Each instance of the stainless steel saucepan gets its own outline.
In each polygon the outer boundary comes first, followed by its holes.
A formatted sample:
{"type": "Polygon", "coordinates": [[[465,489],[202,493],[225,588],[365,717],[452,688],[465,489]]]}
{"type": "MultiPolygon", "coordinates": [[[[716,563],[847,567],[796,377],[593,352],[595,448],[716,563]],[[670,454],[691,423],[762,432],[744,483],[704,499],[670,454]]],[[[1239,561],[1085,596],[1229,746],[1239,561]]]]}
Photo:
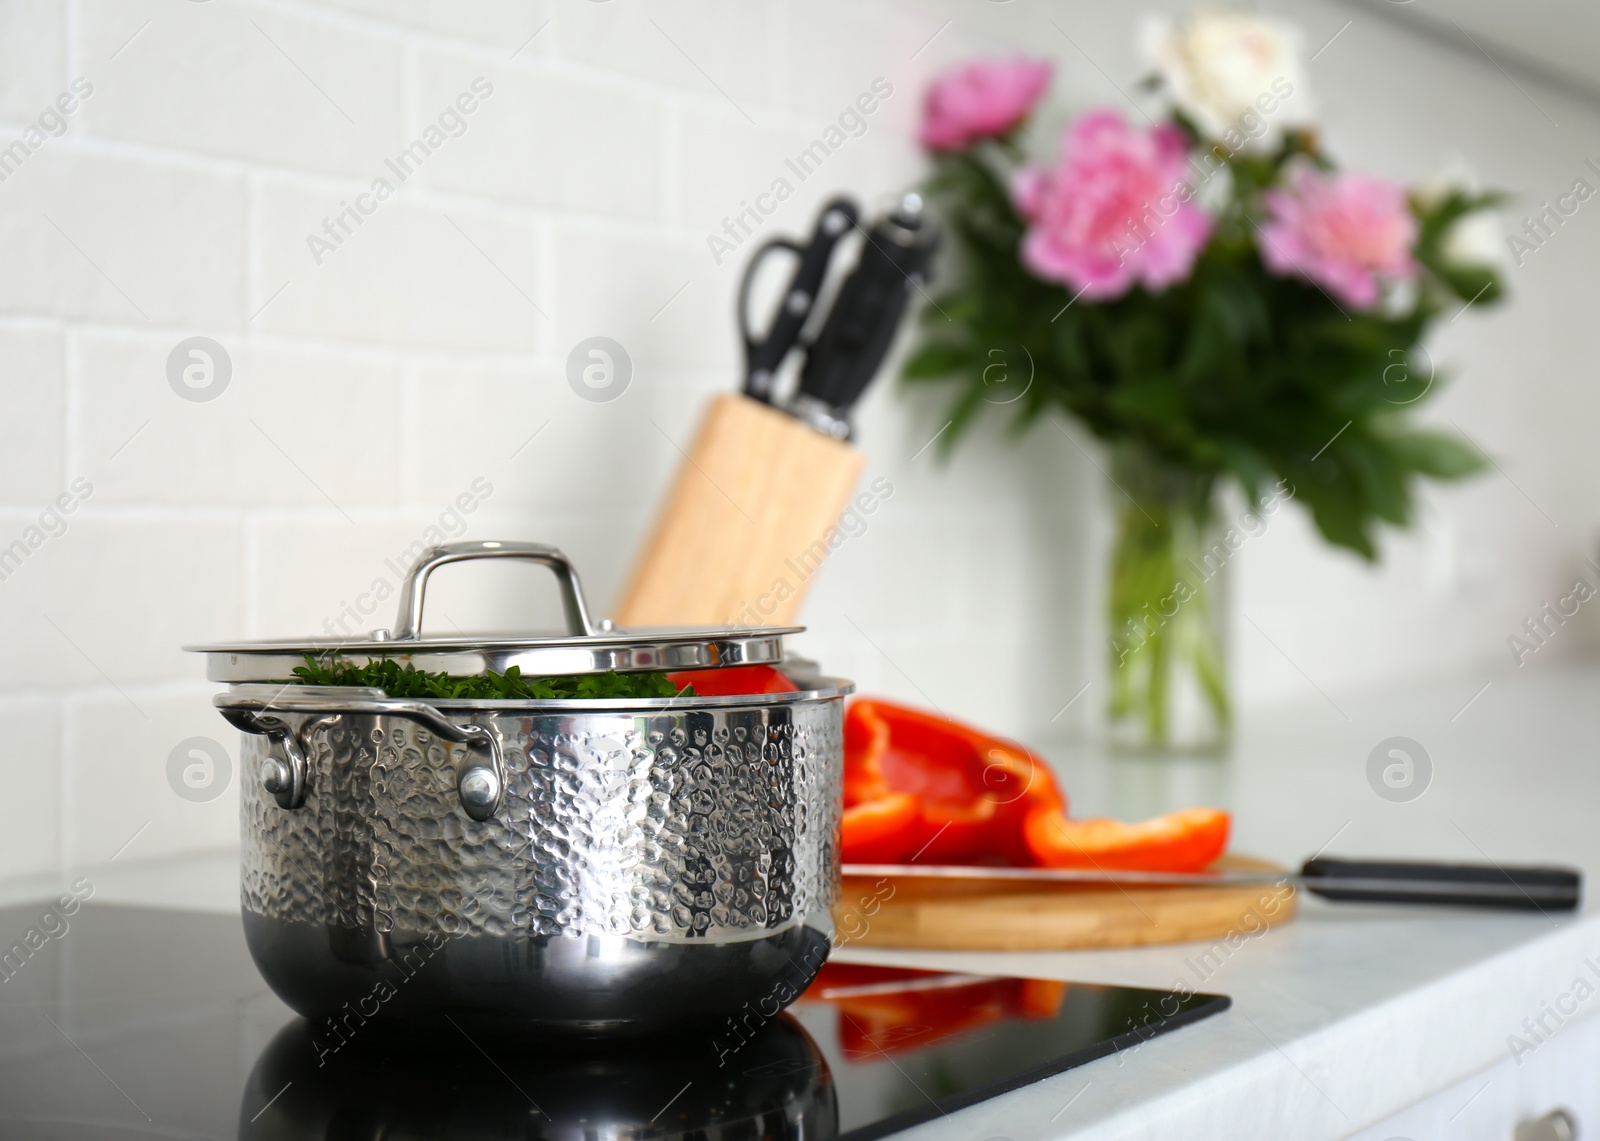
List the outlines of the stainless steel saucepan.
{"type": "Polygon", "coordinates": [[[273,991],[311,1021],[321,1048],[334,1049],[367,1024],[413,1029],[452,1020],[466,1030],[585,1033],[654,1032],[694,1022],[760,1024],[799,995],[828,955],[837,882],[844,680],[799,676],[800,692],[740,696],[605,700],[396,699],[381,690],[287,683],[304,658],[359,665],[385,660],[458,676],[519,667],[523,677],[714,668],[780,662],[786,629],[622,630],[591,626],[578,578],[560,551],[531,543],[455,543],[424,552],[402,586],[397,627],[357,641],[266,642],[203,646],[210,679],[231,684],[214,704],[244,734],[242,803],[243,915],[250,952],[273,991]],[[420,629],[429,573],[445,563],[486,558],[532,559],[556,572],[570,629],[563,636],[530,638],[423,638],[420,629]]]}

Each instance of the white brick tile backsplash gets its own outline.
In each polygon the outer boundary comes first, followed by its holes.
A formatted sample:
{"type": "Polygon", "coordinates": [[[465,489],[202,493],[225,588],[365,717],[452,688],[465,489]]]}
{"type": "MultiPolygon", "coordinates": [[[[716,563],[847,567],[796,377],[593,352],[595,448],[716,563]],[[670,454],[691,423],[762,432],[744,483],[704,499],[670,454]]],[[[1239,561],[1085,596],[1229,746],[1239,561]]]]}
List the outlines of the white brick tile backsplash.
{"type": "Polygon", "coordinates": [[[64,0],[11,0],[0,6],[0,119],[34,122],[67,86],[64,0]]]}
{"type": "Polygon", "coordinates": [[[76,336],[78,439],[97,487],[96,504],[300,505],[344,511],[398,502],[401,456],[399,447],[402,391],[398,367],[335,355],[222,342],[233,370],[227,388],[213,400],[197,402],[180,398],[168,382],[168,359],[182,338],[86,333],[76,336]],[[353,453],[362,456],[360,464],[346,461],[353,453]]]}
{"type": "Polygon", "coordinates": [[[9,700],[0,702],[0,733],[7,745],[0,753],[0,778],[6,793],[0,800],[0,869],[7,878],[49,874],[58,868],[62,802],[60,710],[54,702],[43,700],[9,700]]]}
{"type": "Polygon", "coordinates": [[[7,250],[7,271],[0,275],[0,311],[125,323],[130,325],[188,323],[233,329],[243,320],[244,180],[195,168],[71,150],[71,138],[47,143],[4,183],[0,204],[0,248],[7,250]]]}
{"type": "Polygon", "coordinates": [[[402,143],[401,48],[397,42],[369,37],[260,4],[175,5],[154,0],[82,0],[79,49],[86,75],[97,87],[80,112],[94,135],[290,167],[363,175],[402,143]]]}
{"type": "Polygon", "coordinates": [[[995,576],[992,562],[985,559],[982,575],[973,565],[978,553],[966,544],[958,546],[941,542],[949,530],[950,513],[916,507],[896,498],[892,480],[868,469],[859,485],[871,512],[864,512],[856,502],[845,512],[838,545],[807,578],[817,560],[807,552],[793,551],[794,579],[809,584],[805,613],[809,621],[850,619],[871,623],[882,632],[925,629],[929,612],[940,614],[947,626],[958,626],[969,612],[968,600],[976,590],[990,601],[1005,588],[1004,576],[995,576]],[[874,479],[886,479],[887,495],[873,488],[874,479]],[[927,557],[930,550],[939,550],[936,568],[927,557]]]}
{"type": "Polygon", "coordinates": [[[30,327],[0,326],[0,389],[3,393],[4,414],[0,416],[0,502],[15,505],[43,505],[61,492],[65,483],[65,411],[64,342],[60,331],[30,327]]]}
{"type": "Polygon", "coordinates": [[[480,475],[494,483],[494,505],[587,505],[612,509],[651,499],[681,458],[665,431],[677,432],[684,408],[699,409],[705,398],[703,387],[677,374],[647,366],[638,370],[620,398],[598,404],[579,397],[563,374],[540,370],[430,368],[419,370],[417,433],[407,444],[414,457],[421,501],[441,504],[480,475]],[[471,449],[433,446],[443,433],[467,431],[472,424],[480,445],[471,449]],[[613,457],[626,457],[626,462],[605,462],[613,457]]]}
{"type": "Polygon", "coordinates": [[[723,108],[684,108],[679,112],[673,172],[674,221],[694,231],[707,263],[737,274],[754,248],[776,235],[808,235],[820,203],[843,189],[859,198],[867,139],[873,132],[876,115],[864,117],[864,133],[833,149],[813,150],[828,121],[817,117],[813,129],[792,125],[754,127],[723,108]]]}
{"type": "MultiPolygon", "coordinates": [[[[854,416],[856,440],[896,486],[895,500],[936,508],[956,503],[977,507],[1006,504],[1017,497],[1017,490],[1041,465],[1065,463],[1068,470],[1058,478],[1062,487],[1085,478],[1078,469],[1095,470],[1050,417],[1042,417],[1022,437],[1011,435],[1004,416],[981,417],[968,427],[948,457],[941,448],[948,442],[949,407],[959,387],[945,384],[911,385],[897,378],[899,361],[892,355],[882,374],[867,391],[854,416]]],[[[1046,494],[1060,495],[1052,488],[1046,494]]]]}
{"type": "Polygon", "coordinates": [[[463,131],[423,167],[420,176],[427,186],[579,212],[649,219],[658,215],[660,99],[584,78],[531,71],[511,62],[495,65],[455,55],[424,53],[418,63],[418,87],[413,99],[414,122],[424,125],[445,119],[444,129],[463,131]]]}
{"type": "MultiPolygon", "coordinates": [[[[65,714],[67,794],[71,812],[66,828],[66,862],[71,869],[168,857],[182,852],[236,847],[238,840],[240,735],[219,717],[204,696],[210,687],[199,684],[158,696],[140,695],[143,716],[115,695],[70,701],[65,714]],[[227,753],[227,783],[212,800],[186,800],[169,783],[168,767],[171,754],[182,743],[199,736],[219,744],[227,753]]],[[[207,752],[194,756],[183,750],[184,765],[207,765],[207,752]]],[[[190,658],[191,676],[199,675],[198,658],[190,658]]],[[[193,783],[202,784],[202,773],[195,773],[193,783]]],[[[213,781],[223,775],[212,769],[213,781]]]]}
{"type": "MultiPolygon", "coordinates": [[[[513,51],[521,47],[553,16],[556,5],[548,0],[475,0],[467,5],[454,0],[326,0],[328,7],[368,16],[403,28],[433,31],[450,38],[468,39],[509,48],[513,51]]],[[[547,27],[535,42],[524,49],[518,58],[527,60],[540,52],[544,38],[551,30],[547,27]]]]}
{"type": "Polygon", "coordinates": [[[559,6],[556,28],[556,49],[562,57],[716,101],[760,122],[763,117],[759,104],[775,99],[773,57],[777,48],[771,30],[772,4],[743,3],[738,0],[683,0],[670,4],[611,4],[580,0],[569,0],[559,6]]]}
{"type": "Polygon", "coordinates": [[[655,237],[575,222],[556,225],[554,268],[562,284],[551,307],[554,355],[561,361],[581,339],[598,335],[616,339],[629,353],[638,377],[657,367],[704,369],[732,381],[736,364],[736,336],[729,321],[739,272],[731,260],[715,265],[702,239],[655,237]]]}
{"type": "Polygon", "coordinates": [[[467,530],[475,516],[458,512],[439,523],[449,504],[441,502],[439,506],[405,512],[406,522],[347,524],[341,519],[266,520],[251,525],[258,555],[258,592],[252,607],[257,616],[252,637],[327,637],[363,633],[376,627],[391,627],[396,613],[393,595],[408,564],[428,540],[494,537],[467,530]]]}
{"type": "MultiPolygon", "coordinates": [[[[236,523],[206,520],[184,521],[122,515],[99,506],[92,492],[56,532],[0,582],[0,644],[18,649],[0,657],[0,688],[68,685],[127,688],[143,682],[193,676],[193,662],[177,648],[182,644],[234,636],[243,625],[243,578],[241,530],[236,523]]],[[[26,534],[38,517],[0,510],[0,549],[26,534]]]]}
{"type": "MultiPolygon", "coordinates": [[[[581,507],[513,505],[500,501],[500,486],[492,481],[493,491],[485,495],[479,485],[477,506],[472,512],[449,511],[452,500],[441,496],[438,505],[407,512],[405,521],[347,528],[336,521],[264,521],[253,526],[260,556],[257,637],[339,636],[393,625],[396,611],[394,592],[421,543],[470,539],[506,539],[544,542],[558,546],[574,560],[596,617],[607,614],[644,524],[647,505],[638,504],[603,515],[581,507]]],[[[514,565],[450,567],[430,580],[425,630],[447,633],[463,630],[557,629],[562,620],[553,579],[542,567],[514,565]]]]}
{"type": "Polygon", "coordinates": [[[564,434],[561,425],[578,399],[556,368],[531,365],[484,366],[465,364],[420,366],[410,369],[415,415],[402,445],[413,458],[414,499],[425,506],[441,506],[476,478],[486,478],[495,486],[495,500],[528,501],[513,473],[526,477],[564,434]],[[479,443],[470,450],[433,445],[470,425],[479,443]]]}
{"type": "MultiPolygon", "coordinates": [[[[928,53],[917,55],[944,20],[920,17],[838,0],[791,0],[786,5],[786,49],[792,62],[786,101],[797,110],[833,118],[846,109],[876,79],[887,79],[895,91],[884,107],[890,122],[900,130],[913,121],[920,105],[921,79],[928,67],[928,53]],[[825,68],[804,62],[827,59],[825,68]]],[[[953,29],[946,29],[940,36],[949,36],[953,29]]]]}
{"type": "MultiPolygon", "coordinates": [[[[500,501],[500,485],[493,481],[467,485],[465,493],[478,501],[470,512],[459,507],[461,492],[440,497],[436,504],[401,512],[404,520],[347,527],[337,520],[269,519],[252,525],[259,556],[257,620],[251,634],[258,637],[340,636],[393,625],[397,611],[394,593],[410,564],[424,544],[467,539],[505,539],[544,542],[559,546],[575,561],[596,615],[603,615],[632,554],[645,511],[637,506],[604,516],[577,506],[518,506],[500,501]]],[[[562,622],[553,578],[540,567],[516,564],[480,565],[446,568],[429,581],[426,630],[555,629],[562,622]]]]}
{"type": "Polygon", "coordinates": [[[344,235],[335,249],[312,251],[311,237],[326,242],[324,222],[367,189],[363,185],[321,190],[270,180],[256,189],[254,228],[261,252],[252,291],[265,305],[251,326],[266,331],[409,347],[462,349],[483,352],[533,352],[547,341],[554,302],[540,290],[541,246],[537,224],[499,212],[458,205],[423,205],[398,195],[382,202],[369,198],[374,211],[344,235]]]}

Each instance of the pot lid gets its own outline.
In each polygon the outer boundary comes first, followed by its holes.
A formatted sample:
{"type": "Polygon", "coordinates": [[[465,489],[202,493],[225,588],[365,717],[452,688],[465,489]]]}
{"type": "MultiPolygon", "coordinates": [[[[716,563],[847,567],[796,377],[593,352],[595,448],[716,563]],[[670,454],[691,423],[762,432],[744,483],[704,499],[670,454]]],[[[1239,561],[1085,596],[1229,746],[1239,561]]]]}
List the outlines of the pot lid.
{"type": "Polygon", "coordinates": [[[779,663],[783,655],[782,636],[802,631],[803,627],[656,628],[618,629],[608,622],[592,625],[576,572],[562,551],[548,545],[505,541],[476,541],[447,544],[425,550],[402,581],[395,630],[376,630],[364,639],[312,639],[208,644],[184,647],[207,655],[207,677],[214,681],[238,683],[287,680],[308,655],[325,664],[336,662],[359,666],[388,659],[430,672],[467,676],[519,668],[523,676],[559,676],[591,673],[668,671],[779,663]],[[512,558],[546,565],[557,575],[568,631],[546,637],[469,637],[425,638],[420,635],[427,579],[435,569],[449,563],[494,558],[512,558]]]}

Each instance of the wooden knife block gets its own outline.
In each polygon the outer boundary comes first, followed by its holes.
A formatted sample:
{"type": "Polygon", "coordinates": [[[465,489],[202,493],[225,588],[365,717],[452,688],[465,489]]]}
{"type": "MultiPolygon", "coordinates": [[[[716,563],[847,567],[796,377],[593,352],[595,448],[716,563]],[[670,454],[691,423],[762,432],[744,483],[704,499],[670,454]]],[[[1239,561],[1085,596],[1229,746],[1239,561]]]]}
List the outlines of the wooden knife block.
{"type": "Polygon", "coordinates": [[[716,396],[679,471],[613,616],[620,626],[701,625],[791,625],[812,578],[831,552],[829,536],[855,487],[865,458],[849,444],[830,438],[777,409],[737,393],[716,396]]]}

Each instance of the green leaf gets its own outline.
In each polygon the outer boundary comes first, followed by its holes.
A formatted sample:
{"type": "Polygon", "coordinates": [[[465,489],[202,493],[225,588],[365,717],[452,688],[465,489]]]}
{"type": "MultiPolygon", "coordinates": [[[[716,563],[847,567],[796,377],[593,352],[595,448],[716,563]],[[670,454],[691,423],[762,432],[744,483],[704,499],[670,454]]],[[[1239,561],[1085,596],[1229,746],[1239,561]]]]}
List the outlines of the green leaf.
{"type": "Polygon", "coordinates": [[[1432,264],[1429,268],[1447,286],[1454,295],[1463,301],[1475,304],[1490,304],[1499,300],[1504,293],[1495,268],[1487,266],[1432,264]]]}
{"type": "Polygon", "coordinates": [[[1216,440],[1216,448],[1224,464],[1239,480],[1249,504],[1256,505],[1261,496],[1260,487],[1271,477],[1271,468],[1266,460],[1257,450],[1245,443],[1223,437],[1216,440]]]}
{"type": "Polygon", "coordinates": [[[921,346],[910,355],[902,367],[902,376],[908,379],[921,379],[942,378],[968,368],[971,360],[970,350],[966,346],[935,342],[931,342],[921,346]]]}
{"type": "Polygon", "coordinates": [[[1446,434],[1426,431],[1411,431],[1406,433],[1388,436],[1387,443],[1399,461],[1409,470],[1441,479],[1459,479],[1482,470],[1487,464],[1488,458],[1468,443],[1446,434]]]}
{"type": "Polygon", "coordinates": [[[1366,530],[1364,517],[1358,506],[1344,496],[1312,491],[1298,496],[1310,504],[1314,521],[1323,537],[1334,545],[1346,547],[1370,562],[1376,560],[1376,550],[1366,530]]]}
{"type": "Polygon", "coordinates": [[[1160,422],[1176,426],[1181,422],[1183,409],[1181,394],[1161,377],[1128,381],[1114,390],[1109,397],[1109,404],[1113,409],[1134,420],[1148,422],[1160,422]]]}
{"type": "Polygon", "coordinates": [[[1351,438],[1347,435],[1338,441],[1336,458],[1346,469],[1367,509],[1385,521],[1401,527],[1409,521],[1410,497],[1406,483],[1406,472],[1390,452],[1364,437],[1351,438]]]}

